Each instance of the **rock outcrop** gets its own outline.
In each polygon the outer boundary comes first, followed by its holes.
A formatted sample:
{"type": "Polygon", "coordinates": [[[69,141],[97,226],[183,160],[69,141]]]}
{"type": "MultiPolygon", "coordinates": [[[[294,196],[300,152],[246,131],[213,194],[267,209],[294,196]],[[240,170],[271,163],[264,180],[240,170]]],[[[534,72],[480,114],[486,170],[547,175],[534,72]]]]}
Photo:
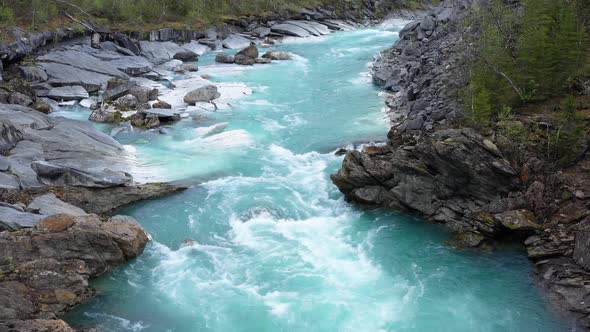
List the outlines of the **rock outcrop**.
{"type": "Polygon", "coordinates": [[[0,123],[3,129],[0,134],[0,141],[6,166],[0,173],[0,187],[12,189],[38,187],[48,185],[60,185],[94,187],[107,187],[128,185],[132,182],[132,177],[126,171],[132,163],[131,159],[125,157],[125,152],[121,145],[109,136],[98,131],[88,123],[62,118],[54,118],[28,108],[17,106],[0,104],[0,123]]]}
{"type": "MultiPolygon", "coordinates": [[[[470,60],[472,46],[464,42],[463,35],[468,32],[475,41],[478,31],[470,17],[471,9],[486,2],[466,0],[447,0],[420,19],[408,24],[400,33],[400,39],[395,45],[378,56],[372,69],[374,82],[388,90],[391,95],[387,100],[392,127],[385,146],[370,146],[361,151],[348,151],[342,166],[331,178],[348,200],[361,205],[378,206],[417,213],[430,221],[445,224],[456,232],[450,243],[461,247],[487,247],[507,238],[522,243],[536,268],[537,279],[557,308],[576,326],[583,330],[590,329],[590,206],[590,154],[585,141],[575,163],[568,166],[558,166],[545,160],[546,146],[538,149],[533,141],[524,146],[512,140],[499,128],[492,128],[481,135],[461,122],[464,107],[459,92],[467,84],[464,73],[470,60]]],[[[540,142],[547,142],[548,120],[524,114],[518,122],[537,134],[540,142]]]]}
{"type": "Polygon", "coordinates": [[[109,271],[128,260],[141,254],[149,240],[149,236],[134,219],[127,217],[113,217],[103,222],[97,215],[72,216],[63,214],[50,216],[43,219],[33,228],[12,233],[4,232],[0,233],[0,250],[3,254],[0,261],[0,325],[21,331],[28,328],[32,331],[44,330],[59,331],[70,331],[63,322],[53,320],[93,296],[95,292],[88,284],[89,279],[109,271]]]}

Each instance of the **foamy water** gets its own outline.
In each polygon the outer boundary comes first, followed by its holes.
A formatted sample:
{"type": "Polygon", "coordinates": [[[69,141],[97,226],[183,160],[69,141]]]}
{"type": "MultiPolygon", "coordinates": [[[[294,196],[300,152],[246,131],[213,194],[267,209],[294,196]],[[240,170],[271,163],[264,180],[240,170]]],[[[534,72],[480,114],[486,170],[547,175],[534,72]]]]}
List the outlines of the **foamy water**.
{"type": "MultiPolygon", "coordinates": [[[[339,33],[319,38],[289,40],[276,48],[294,54],[294,60],[245,68],[212,64],[213,55],[204,56],[198,64],[219,86],[235,86],[248,93],[227,100],[227,107],[214,111],[196,109],[178,123],[165,128],[165,135],[158,131],[119,133],[115,137],[140,159],[139,170],[152,180],[174,180],[193,185],[189,190],[174,196],[138,204],[122,212],[135,216],[154,238],[143,256],[93,283],[101,295],[68,316],[68,322],[84,326],[101,325],[108,331],[371,331],[556,331],[564,329],[548,311],[530,276],[531,266],[519,248],[505,248],[493,253],[459,252],[446,245],[447,231],[411,216],[382,211],[362,211],[346,203],[328,177],[338,169],[343,159],[332,153],[341,146],[352,148],[380,144],[389,129],[382,113],[383,101],[367,75],[367,65],[377,51],[393,44],[400,26],[390,25],[339,33]]],[[[180,88],[189,87],[190,77],[177,77],[180,88]]],[[[79,111],[64,111],[65,115],[80,117],[79,111]]]]}

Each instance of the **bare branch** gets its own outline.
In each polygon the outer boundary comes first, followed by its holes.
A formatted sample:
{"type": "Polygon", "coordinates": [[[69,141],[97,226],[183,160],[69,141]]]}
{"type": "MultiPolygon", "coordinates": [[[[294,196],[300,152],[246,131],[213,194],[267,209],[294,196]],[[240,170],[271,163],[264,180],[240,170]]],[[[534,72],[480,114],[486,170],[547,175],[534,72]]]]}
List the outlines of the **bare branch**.
{"type": "Polygon", "coordinates": [[[91,15],[89,14],[80,7],[68,1],[64,0],[54,0],[57,2],[62,3],[75,8],[79,10],[80,12],[84,14],[88,17],[91,17],[91,15]]]}

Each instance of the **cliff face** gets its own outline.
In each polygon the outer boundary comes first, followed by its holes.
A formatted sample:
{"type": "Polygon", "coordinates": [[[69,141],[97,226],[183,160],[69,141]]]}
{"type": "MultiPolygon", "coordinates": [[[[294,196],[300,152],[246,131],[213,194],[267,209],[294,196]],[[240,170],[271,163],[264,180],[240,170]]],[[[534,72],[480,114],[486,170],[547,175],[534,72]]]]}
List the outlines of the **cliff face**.
{"type": "MultiPolygon", "coordinates": [[[[480,5],[475,1],[446,1],[422,19],[408,24],[400,34],[400,40],[391,48],[382,53],[373,67],[374,82],[393,92],[388,101],[392,125],[387,146],[348,152],[340,170],[331,178],[350,201],[363,205],[379,206],[418,213],[430,221],[443,223],[455,231],[454,244],[460,246],[477,247],[491,244],[508,236],[522,242],[536,266],[539,284],[548,290],[548,296],[576,325],[590,329],[590,290],[587,286],[590,282],[590,160],[585,143],[573,166],[557,168],[530,146],[519,144],[498,130],[488,130],[484,136],[462,123],[463,107],[460,98],[460,89],[466,85],[465,73],[470,60],[470,47],[462,37],[466,33],[477,34],[477,27],[465,23],[473,7],[480,5]]],[[[515,121],[540,134],[540,141],[549,141],[543,134],[550,122],[543,114],[531,115],[522,114],[515,121]]]]}

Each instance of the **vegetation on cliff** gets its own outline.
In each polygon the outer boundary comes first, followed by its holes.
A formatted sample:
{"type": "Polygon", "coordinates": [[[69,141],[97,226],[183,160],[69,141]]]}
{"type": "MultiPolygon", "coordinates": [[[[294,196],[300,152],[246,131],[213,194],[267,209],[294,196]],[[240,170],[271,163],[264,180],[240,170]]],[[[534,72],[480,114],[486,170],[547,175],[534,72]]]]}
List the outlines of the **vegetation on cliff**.
{"type": "Polygon", "coordinates": [[[546,149],[546,156],[561,163],[571,162],[576,156],[576,147],[583,141],[584,129],[578,110],[585,108],[583,99],[574,98],[588,89],[581,84],[590,73],[589,38],[590,6],[587,1],[579,0],[556,1],[548,0],[523,0],[518,5],[502,0],[492,0],[490,5],[479,10],[471,23],[479,29],[478,40],[473,42],[475,46],[474,60],[469,72],[470,82],[464,96],[468,121],[477,126],[484,127],[494,125],[509,138],[529,145],[541,134],[513,120],[513,113],[545,114],[549,116],[552,130],[543,129],[543,145],[546,149]]]}
{"type": "MultiPolygon", "coordinates": [[[[35,29],[55,25],[72,16],[82,20],[87,19],[117,26],[132,27],[140,27],[148,25],[159,26],[183,25],[193,27],[199,27],[217,23],[241,15],[274,15],[291,10],[324,6],[336,12],[351,14],[358,14],[363,10],[365,2],[361,0],[243,0],[239,1],[225,0],[47,0],[0,0],[0,26],[18,25],[28,29],[35,29]]],[[[423,4],[425,0],[387,0],[381,2],[377,11],[384,13],[387,9],[404,7],[409,8],[417,8],[423,4]]]]}

